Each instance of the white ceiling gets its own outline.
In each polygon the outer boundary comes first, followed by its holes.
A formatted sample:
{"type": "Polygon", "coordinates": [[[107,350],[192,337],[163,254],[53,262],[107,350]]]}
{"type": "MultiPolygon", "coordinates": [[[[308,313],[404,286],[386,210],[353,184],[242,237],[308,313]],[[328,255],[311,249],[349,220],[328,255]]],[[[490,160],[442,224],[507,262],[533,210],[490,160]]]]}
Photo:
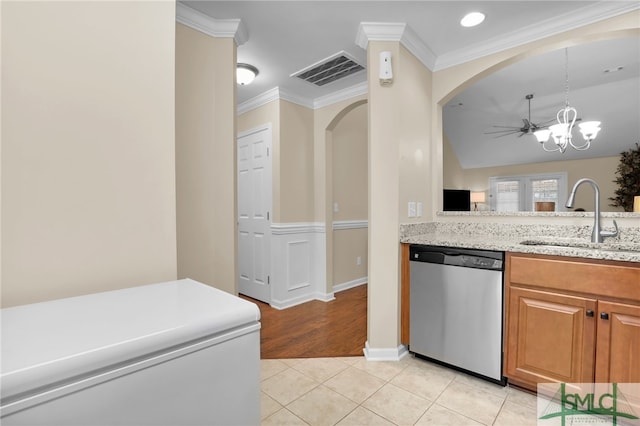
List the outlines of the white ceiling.
{"type": "MultiPolygon", "coordinates": [[[[343,50],[362,64],[366,65],[366,51],[355,43],[361,22],[406,23],[422,44],[422,62],[432,70],[438,70],[533,40],[640,8],[639,1],[307,1],[237,1],[181,1],[184,5],[217,19],[240,19],[248,34],[247,42],[238,47],[238,61],[255,65],[261,72],[251,85],[238,87],[237,102],[243,104],[277,87],[283,93],[312,105],[314,101],[365,83],[366,74],[362,72],[321,87],[290,77],[295,72],[343,50]],[[460,19],[469,11],[481,11],[486,14],[486,21],[478,27],[464,28],[459,25],[460,19]]],[[[444,108],[445,132],[465,168],[522,162],[549,161],[561,154],[540,155],[540,148],[523,151],[526,139],[534,136],[494,138],[482,133],[492,130],[491,125],[519,125],[527,114],[525,95],[533,92],[532,120],[551,119],[564,102],[564,51],[547,53],[548,58],[530,58],[489,77],[455,98],[451,103],[462,106],[444,108]]],[[[570,101],[583,119],[588,120],[591,113],[603,122],[603,129],[589,154],[595,156],[619,154],[623,141],[630,139],[629,146],[639,140],[638,110],[640,73],[638,67],[640,55],[638,38],[629,43],[600,46],[601,61],[594,65],[594,53],[579,45],[570,50],[570,101]],[[602,69],[624,65],[624,71],[606,76],[617,83],[602,87],[602,69]],[[610,153],[601,147],[612,141],[620,142],[610,153]],[[598,91],[590,96],[586,87],[595,86],[598,91]],[[624,134],[613,129],[625,129],[624,134]]],[[[563,159],[574,154],[566,152],[563,159]]]]}

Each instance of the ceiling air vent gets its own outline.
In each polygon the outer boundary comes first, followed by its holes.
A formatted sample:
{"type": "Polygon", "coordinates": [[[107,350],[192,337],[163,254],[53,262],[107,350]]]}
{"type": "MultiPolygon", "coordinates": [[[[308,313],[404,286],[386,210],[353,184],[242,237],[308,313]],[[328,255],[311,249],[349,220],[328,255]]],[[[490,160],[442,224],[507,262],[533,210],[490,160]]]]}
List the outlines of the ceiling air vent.
{"type": "Polygon", "coordinates": [[[291,74],[291,77],[297,77],[303,80],[316,85],[321,86],[356,73],[365,69],[357,61],[345,52],[342,51],[338,53],[320,61],[295,73],[291,74]]]}

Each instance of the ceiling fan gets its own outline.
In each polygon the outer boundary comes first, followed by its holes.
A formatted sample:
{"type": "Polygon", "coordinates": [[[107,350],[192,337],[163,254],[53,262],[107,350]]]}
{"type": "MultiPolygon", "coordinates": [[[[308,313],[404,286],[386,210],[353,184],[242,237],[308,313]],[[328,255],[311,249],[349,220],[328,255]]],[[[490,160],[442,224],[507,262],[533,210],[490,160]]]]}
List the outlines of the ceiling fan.
{"type": "Polygon", "coordinates": [[[521,137],[526,134],[531,134],[540,129],[546,128],[546,125],[554,121],[556,119],[552,119],[536,124],[531,121],[531,100],[534,96],[533,94],[529,94],[524,97],[528,100],[528,118],[522,118],[523,124],[522,126],[500,126],[494,125],[493,128],[501,128],[504,130],[498,130],[490,132],[485,132],[485,134],[496,134],[495,138],[499,138],[501,137],[519,133],[518,137],[521,137]]]}

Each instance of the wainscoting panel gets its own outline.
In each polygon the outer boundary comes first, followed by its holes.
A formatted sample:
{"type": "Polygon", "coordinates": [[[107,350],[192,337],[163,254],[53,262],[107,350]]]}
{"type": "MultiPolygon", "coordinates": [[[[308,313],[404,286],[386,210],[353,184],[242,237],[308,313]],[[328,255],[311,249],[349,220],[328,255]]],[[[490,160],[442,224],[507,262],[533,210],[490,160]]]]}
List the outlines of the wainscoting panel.
{"type": "Polygon", "coordinates": [[[287,274],[287,291],[292,291],[311,286],[311,272],[313,260],[311,256],[311,240],[302,240],[300,241],[291,241],[287,242],[287,254],[286,258],[287,274]]]}
{"type": "Polygon", "coordinates": [[[277,309],[283,309],[312,300],[330,301],[334,299],[333,293],[326,293],[326,239],[324,223],[274,223],[271,227],[272,236],[271,279],[271,306],[277,309]]]}

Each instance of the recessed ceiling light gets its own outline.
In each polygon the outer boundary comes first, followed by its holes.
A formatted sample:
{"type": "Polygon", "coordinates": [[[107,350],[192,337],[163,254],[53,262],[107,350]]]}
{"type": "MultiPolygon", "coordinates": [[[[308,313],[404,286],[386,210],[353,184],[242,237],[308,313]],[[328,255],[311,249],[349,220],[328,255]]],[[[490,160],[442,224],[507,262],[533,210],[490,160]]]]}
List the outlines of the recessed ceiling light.
{"type": "Polygon", "coordinates": [[[480,12],[471,12],[466,15],[461,19],[460,24],[464,27],[472,27],[477,25],[483,22],[485,18],[484,14],[480,12]]]}

